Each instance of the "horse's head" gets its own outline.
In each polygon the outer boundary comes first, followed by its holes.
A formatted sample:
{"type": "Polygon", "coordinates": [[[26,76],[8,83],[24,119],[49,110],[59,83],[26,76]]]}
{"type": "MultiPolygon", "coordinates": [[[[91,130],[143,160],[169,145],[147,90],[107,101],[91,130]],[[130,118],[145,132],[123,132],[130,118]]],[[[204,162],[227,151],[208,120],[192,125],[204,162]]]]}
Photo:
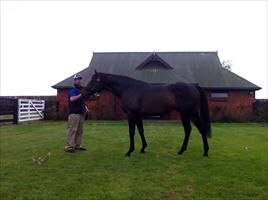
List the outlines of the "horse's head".
{"type": "Polygon", "coordinates": [[[103,89],[103,75],[102,73],[98,73],[95,69],[95,74],[92,75],[91,80],[87,85],[83,93],[84,93],[85,96],[89,96],[94,94],[97,93],[101,92],[103,89]]]}

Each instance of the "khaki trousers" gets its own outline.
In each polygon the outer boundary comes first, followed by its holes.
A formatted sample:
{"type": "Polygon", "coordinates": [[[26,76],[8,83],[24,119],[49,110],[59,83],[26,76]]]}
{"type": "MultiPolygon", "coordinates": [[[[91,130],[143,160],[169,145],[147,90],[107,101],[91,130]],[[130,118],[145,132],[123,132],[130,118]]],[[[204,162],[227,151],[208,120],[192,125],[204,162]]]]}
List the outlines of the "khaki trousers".
{"type": "Polygon", "coordinates": [[[85,116],[81,114],[70,114],[68,117],[68,121],[67,138],[67,147],[71,147],[75,148],[76,147],[80,147],[82,141],[83,129],[84,120],[85,116]]]}

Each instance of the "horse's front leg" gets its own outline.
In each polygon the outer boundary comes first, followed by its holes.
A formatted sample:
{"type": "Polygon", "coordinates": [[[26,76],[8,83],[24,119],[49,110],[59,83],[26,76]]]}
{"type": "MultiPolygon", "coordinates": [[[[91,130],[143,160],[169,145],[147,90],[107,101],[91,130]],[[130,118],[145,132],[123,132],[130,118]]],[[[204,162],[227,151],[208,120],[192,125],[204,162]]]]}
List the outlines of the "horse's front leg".
{"type": "Polygon", "coordinates": [[[128,152],[124,155],[127,156],[129,157],[134,150],[135,149],[134,144],[135,128],[135,119],[133,115],[129,114],[128,117],[129,132],[130,142],[130,146],[128,152]]]}

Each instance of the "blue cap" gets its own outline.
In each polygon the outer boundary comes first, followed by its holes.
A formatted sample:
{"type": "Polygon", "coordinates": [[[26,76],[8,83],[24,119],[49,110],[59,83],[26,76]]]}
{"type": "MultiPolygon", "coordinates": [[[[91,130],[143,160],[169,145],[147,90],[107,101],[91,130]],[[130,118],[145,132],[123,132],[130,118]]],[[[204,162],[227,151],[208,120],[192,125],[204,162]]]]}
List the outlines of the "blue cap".
{"type": "Polygon", "coordinates": [[[74,80],[82,79],[82,76],[79,74],[75,74],[74,76],[74,80]]]}

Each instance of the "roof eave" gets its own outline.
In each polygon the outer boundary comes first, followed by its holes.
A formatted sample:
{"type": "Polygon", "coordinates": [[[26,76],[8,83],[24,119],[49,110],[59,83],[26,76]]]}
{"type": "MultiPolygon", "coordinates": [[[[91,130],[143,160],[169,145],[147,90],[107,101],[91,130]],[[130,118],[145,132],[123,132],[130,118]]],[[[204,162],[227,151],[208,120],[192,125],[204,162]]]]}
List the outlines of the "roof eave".
{"type": "Polygon", "coordinates": [[[69,89],[73,87],[63,86],[57,86],[53,85],[55,86],[50,86],[54,89],[69,89]]]}
{"type": "Polygon", "coordinates": [[[251,90],[256,91],[262,89],[261,87],[204,87],[200,86],[204,89],[207,90],[232,90],[236,91],[238,90],[249,91],[253,91],[251,90]]]}

